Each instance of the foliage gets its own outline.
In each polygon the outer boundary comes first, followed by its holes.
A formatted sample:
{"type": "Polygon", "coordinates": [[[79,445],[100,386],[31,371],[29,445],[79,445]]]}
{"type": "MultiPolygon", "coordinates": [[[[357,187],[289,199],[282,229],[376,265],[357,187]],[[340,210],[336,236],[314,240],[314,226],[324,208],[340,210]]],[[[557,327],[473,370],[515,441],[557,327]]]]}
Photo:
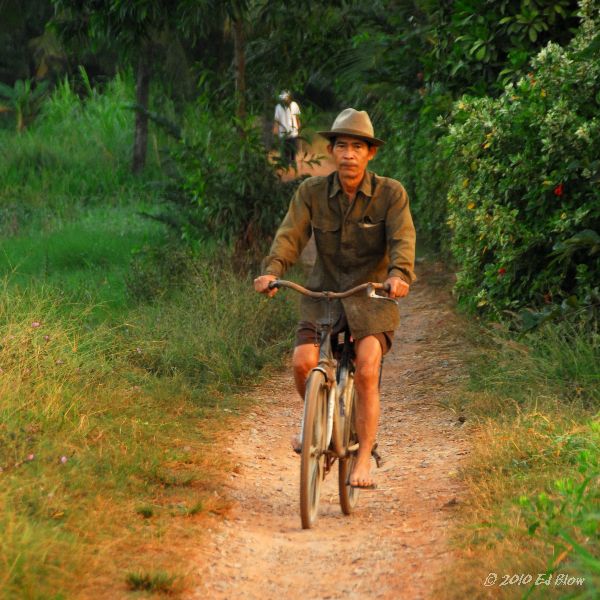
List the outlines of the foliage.
{"type": "Polygon", "coordinates": [[[141,351],[133,358],[136,364],[150,373],[160,376],[179,376],[198,386],[208,386],[221,392],[237,389],[265,366],[278,360],[288,343],[294,318],[293,305],[288,302],[273,303],[253,292],[250,275],[241,277],[231,271],[219,257],[211,253],[192,260],[188,258],[186,268],[186,282],[161,302],[143,307],[136,318],[137,327],[144,335],[138,344],[141,351]]]}
{"type": "Polygon", "coordinates": [[[138,217],[154,203],[156,190],[124,169],[131,131],[126,122],[132,87],[128,78],[117,78],[101,92],[88,84],[85,100],[76,95],[73,83],[62,81],[45,103],[39,119],[24,133],[0,132],[0,208],[3,212],[3,250],[0,259],[0,483],[0,588],[2,597],[113,597],[122,591],[129,571],[141,574],[156,590],[166,582],[158,573],[171,570],[182,527],[197,540],[203,530],[195,514],[222,508],[213,492],[216,469],[214,436],[228,410],[236,411],[243,401],[232,397],[267,365],[278,362],[292,329],[292,307],[284,301],[274,304],[254,293],[249,277],[235,276],[212,255],[191,256],[164,246],[164,227],[138,217]],[[139,283],[136,275],[153,272],[156,276],[139,283]],[[139,295],[124,284],[134,279],[139,295]],[[155,296],[146,292],[155,286],[164,292],[155,296]],[[160,268],[173,262],[175,272],[160,268]],[[135,509],[150,505],[151,513],[135,509]]]}
{"type": "MultiPolygon", "coordinates": [[[[229,397],[269,362],[278,359],[282,346],[275,340],[287,337],[291,330],[291,315],[284,303],[273,304],[255,294],[249,281],[198,264],[203,276],[168,302],[113,315],[116,325],[89,319],[95,310],[95,297],[84,303],[59,289],[61,284],[17,286],[5,281],[0,308],[0,391],[2,395],[0,439],[0,586],[7,597],[49,597],[81,585],[93,586],[99,573],[119,572],[133,560],[144,565],[150,539],[169,525],[198,511],[199,501],[209,511],[216,500],[207,490],[207,481],[213,471],[199,435],[208,440],[219,425],[220,406],[236,407],[229,397]],[[153,524],[142,526],[133,506],[153,502],[153,524]],[[177,504],[186,511],[169,514],[169,491],[178,494],[177,504]]],[[[119,586],[126,575],[118,575],[119,586]]]]}
{"type": "MultiPolygon", "coordinates": [[[[433,2],[429,0],[407,0],[393,3],[383,1],[355,3],[349,17],[359,23],[350,48],[344,48],[335,62],[339,73],[337,85],[346,87],[364,102],[366,91],[370,96],[369,105],[387,97],[422,88],[422,93],[439,86],[455,96],[468,90],[481,94],[497,92],[497,84],[523,73],[530,57],[550,40],[563,44],[570,40],[575,26],[578,4],[575,0],[486,0],[462,0],[458,2],[433,2]]],[[[418,106],[418,95],[409,104],[418,106]]]]}
{"type": "Polygon", "coordinates": [[[4,100],[6,104],[0,104],[0,112],[14,112],[16,123],[16,130],[21,133],[38,112],[48,86],[47,82],[43,82],[32,88],[32,80],[27,80],[17,80],[12,88],[4,84],[0,83],[0,100],[4,100]]]}
{"type": "Polygon", "coordinates": [[[230,116],[206,110],[202,103],[188,116],[184,134],[173,153],[176,185],[166,196],[166,209],[155,216],[177,229],[185,240],[193,244],[199,240],[216,240],[223,245],[235,244],[237,257],[252,262],[262,253],[286,210],[295,182],[283,183],[280,178],[283,165],[270,155],[261,138],[261,132],[252,119],[245,121],[232,121],[230,116]]]}
{"type": "Polygon", "coordinates": [[[450,9],[442,5],[430,14],[431,24],[430,34],[431,48],[425,59],[425,78],[435,81],[443,81],[453,92],[476,91],[480,94],[496,89],[496,82],[507,83],[524,72],[531,56],[550,41],[560,44],[568,43],[577,24],[578,1],[574,0],[511,0],[489,1],[482,3],[476,0],[464,0],[453,4],[450,9]]]}
{"type": "Polygon", "coordinates": [[[255,113],[264,114],[271,120],[274,100],[281,89],[291,89],[304,105],[313,104],[323,109],[337,108],[334,90],[344,55],[347,53],[350,39],[361,29],[361,21],[353,11],[360,2],[352,2],[315,0],[309,1],[303,0],[295,3],[281,3],[265,2],[257,3],[249,16],[247,55],[248,80],[253,83],[248,90],[249,103],[255,113]]]}
{"type": "Polygon", "coordinates": [[[514,404],[523,405],[540,395],[558,396],[564,404],[582,405],[593,411],[600,401],[600,389],[596,365],[600,357],[600,337],[596,322],[591,320],[548,323],[535,330],[525,333],[516,341],[507,334],[493,337],[493,350],[489,356],[484,352],[480,358],[481,364],[477,364],[470,374],[470,380],[473,387],[511,398],[514,404]]]}
{"type": "Polygon", "coordinates": [[[450,112],[452,99],[468,90],[477,95],[497,94],[502,82],[513,79],[525,72],[531,55],[552,39],[564,44],[572,37],[576,19],[577,3],[573,0],[477,2],[469,0],[441,3],[423,0],[395,3],[392,11],[388,2],[356,3],[353,15],[361,19],[361,26],[348,47],[336,59],[336,92],[349,102],[369,109],[376,128],[389,142],[377,162],[384,174],[397,175],[408,190],[419,236],[430,248],[446,253],[451,233],[446,225],[449,159],[440,148],[439,141],[446,131],[447,121],[439,122],[438,117],[446,118],[450,112]]]}
{"type": "Polygon", "coordinates": [[[174,592],[173,584],[175,583],[176,577],[165,572],[161,571],[155,573],[137,572],[127,573],[126,580],[128,587],[132,590],[139,590],[160,593],[170,593],[174,592]]]}
{"type": "MultiPolygon", "coordinates": [[[[125,310],[138,298],[127,293],[126,280],[135,274],[131,259],[140,255],[140,249],[162,247],[166,237],[163,225],[140,219],[139,212],[145,205],[92,207],[73,215],[66,221],[46,222],[45,232],[28,226],[3,244],[3,250],[0,256],[0,273],[9,274],[12,285],[27,285],[31,278],[50,288],[59,287],[69,302],[98,303],[92,312],[95,319],[101,320],[125,310]]],[[[176,283],[166,279],[159,284],[176,283]]]]}
{"type": "Polygon", "coordinates": [[[139,244],[132,253],[128,272],[125,277],[128,295],[135,303],[149,303],[163,300],[179,287],[190,275],[192,254],[189,248],[183,247],[178,239],[171,235],[161,245],[149,243],[139,244]]]}
{"type": "Polygon", "coordinates": [[[582,598],[596,598],[600,582],[597,558],[600,547],[598,520],[600,431],[598,427],[600,338],[597,323],[592,320],[585,323],[547,323],[515,340],[508,330],[496,324],[492,330],[477,329],[473,334],[475,342],[466,355],[470,377],[455,396],[456,410],[474,425],[468,433],[471,444],[470,455],[460,472],[467,490],[467,506],[456,534],[456,542],[463,549],[462,556],[451,567],[454,586],[450,598],[478,597],[482,583],[490,572],[533,574],[532,589],[525,585],[515,588],[515,597],[553,598],[564,597],[565,588],[554,585],[556,575],[565,574],[585,578],[584,585],[568,590],[582,598]],[[546,573],[545,581],[552,577],[552,586],[533,585],[539,573],[546,573]]]}
{"type": "MultiPolygon", "coordinates": [[[[56,14],[55,25],[64,39],[80,39],[88,36],[91,41],[101,46],[113,44],[118,44],[124,52],[135,53],[143,43],[170,25],[178,22],[178,8],[170,12],[168,3],[158,0],[144,0],[134,3],[118,0],[97,0],[93,2],[81,2],[77,0],[52,0],[56,14]]],[[[193,11],[185,14],[197,15],[193,11]]]]}
{"type": "Polygon", "coordinates": [[[145,168],[147,155],[148,137],[148,119],[147,112],[149,107],[150,83],[156,61],[154,49],[166,39],[177,44],[177,37],[172,35],[172,31],[188,32],[188,28],[201,21],[202,12],[198,6],[196,10],[191,9],[189,3],[183,2],[185,12],[180,15],[180,4],[158,0],[144,0],[133,3],[120,0],[96,0],[95,2],[83,3],[78,0],[52,0],[57,14],[53,24],[63,40],[80,45],[88,41],[102,48],[115,47],[119,51],[126,66],[135,65],[136,96],[135,107],[140,109],[135,116],[135,133],[132,156],[132,172],[139,173],[145,168]]]}
{"type": "Polygon", "coordinates": [[[65,59],[56,48],[51,48],[51,41],[45,32],[45,27],[52,15],[52,6],[50,0],[1,0],[0,5],[0,81],[11,86],[19,79],[41,78],[47,76],[49,70],[65,59]]]}
{"type": "Polygon", "coordinates": [[[29,128],[16,137],[10,131],[0,130],[0,230],[4,236],[17,233],[24,224],[35,224],[39,227],[47,227],[51,221],[72,218],[86,206],[102,204],[116,205],[139,196],[143,192],[153,196],[153,190],[143,181],[137,180],[128,172],[127,163],[132,130],[128,109],[133,93],[131,78],[118,76],[100,90],[85,84],[85,77],[79,84],[65,79],[58,84],[42,105],[39,117],[29,128]],[[87,85],[86,98],[82,99],[75,90],[81,85],[87,85]]]}
{"type": "MultiPolygon", "coordinates": [[[[600,455],[600,425],[591,421],[587,437],[577,434],[563,436],[555,442],[577,448],[573,461],[576,472],[572,475],[555,480],[549,492],[541,492],[533,497],[523,495],[519,500],[519,504],[525,516],[530,536],[544,538],[553,549],[552,555],[548,557],[547,567],[545,571],[547,579],[558,571],[575,569],[579,573],[587,575],[585,589],[588,598],[594,598],[600,591],[600,561],[590,550],[592,546],[600,542],[600,522],[597,511],[600,500],[600,471],[598,459],[600,455]]],[[[533,585],[529,592],[534,592],[533,585]]]]}
{"type": "MultiPolygon", "coordinates": [[[[394,177],[400,180],[406,188],[410,198],[412,212],[418,234],[419,243],[434,251],[448,254],[450,238],[447,222],[447,200],[445,192],[448,184],[449,168],[448,161],[440,156],[439,147],[440,140],[447,131],[447,125],[438,122],[438,115],[449,112],[452,102],[452,97],[440,88],[423,97],[421,109],[415,112],[406,111],[387,124],[388,133],[385,146],[377,156],[373,167],[384,175],[394,177]]],[[[393,113],[395,102],[380,102],[379,105],[388,115],[393,113]]]]}
{"type": "Polygon", "coordinates": [[[600,122],[597,115],[600,98],[600,46],[588,35],[582,35],[566,49],[550,43],[533,61],[531,73],[514,85],[509,85],[500,98],[463,98],[457,105],[445,146],[452,165],[452,183],[449,195],[449,223],[453,231],[452,249],[460,268],[456,290],[461,301],[469,308],[490,311],[494,314],[526,304],[542,304],[574,295],[589,303],[598,293],[595,288],[600,276],[600,259],[596,245],[588,243],[600,229],[600,207],[598,185],[600,178],[600,122]]]}
{"type": "MultiPolygon", "coordinates": [[[[352,103],[370,110],[378,132],[390,141],[377,160],[386,175],[398,176],[408,187],[419,231],[444,248],[448,181],[453,183],[449,217],[456,235],[453,247],[462,268],[458,289],[464,303],[497,313],[528,303],[559,299],[574,328],[550,322],[556,306],[529,315],[541,328],[516,340],[498,340],[465,396],[479,427],[474,436],[479,448],[466,472],[474,514],[486,521],[468,529],[487,541],[472,556],[516,539],[508,554],[541,567],[558,559],[555,546],[583,573],[595,567],[586,553],[598,553],[598,531],[591,526],[597,500],[597,470],[598,330],[581,325],[580,306],[595,298],[598,275],[598,52],[600,45],[588,13],[583,35],[565,51],[553,44],[538,56],[530,72],[497,100],[466,98],[446,120],[452,98],[468,89],[474,94],[498,94],[498,84],[527,72],[529,55],[552,39],[564,45],[573,33],[575,3],[567,0],[304,2],[285,5],[267,2],[55,1],[60,23],[80,43],[70,50],[71,68],[94,55],[106,73],[137,58],[139,49],[185,79],[200,76],[200,87],[212,94],[185,110],[176,151],[165,158],[154,134],[152,171],[146,179],[132,177],[125,166],[133,130],[130,108],[135,84],[128,75],[94,87],[87,75],[59,81],[34,123],[20,135],[0,130],[0,215],[4,240],[0,271],[6,274],[0,301],[0,588],[8,597],[113,596],[128,582],[131,588],[172,592],[172,543],[183,527],[196,539],[203,526],[192,523],[195,513],[214,509],[215,432],[243,400],[230,396],[280,358],[291,332],[294,311],[289,303],[274,303],[251,292],[251,276],[231,273],[226,257],[234,244],[240,259],[254,258],[275,230],[295,185],[281,183],[279,166],[261,142],[258,121],[232,121],[233,78],[224,77],[233,61],[231,20],[245,20],[250,108],[271,120],[273,91],[285,85],[307,99],[328,99],[331,106],[352,103]],[[192,249],[169,245],[157,224],[136,219],[138,210],[170,224],[192,249]],[[177,183],[165,190],[161,164],[173,170],[177,183]],[[109,591],[90,590],[100,578],[109,591]]],[[[40,39],[48,18],[49,2],[4,0],[0,28],[0,75],[6,83],[42,75],[36,49],[53,41],[40,39]]],[[[171,112],[170,85],[156,86],[155,112],[171,112]]],[[[594,1],[581,2],[582,12],[594,9],[594,1]]]]}

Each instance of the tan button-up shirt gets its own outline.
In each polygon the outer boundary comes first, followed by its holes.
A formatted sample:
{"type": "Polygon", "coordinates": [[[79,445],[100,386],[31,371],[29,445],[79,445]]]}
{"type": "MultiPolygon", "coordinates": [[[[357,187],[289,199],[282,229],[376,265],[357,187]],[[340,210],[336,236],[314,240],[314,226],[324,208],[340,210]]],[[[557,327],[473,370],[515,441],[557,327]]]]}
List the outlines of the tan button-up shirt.
{"type": "MultiPolygon", "coordinates": [[[[291,201],[288,211],[277,232],[269,253],[264,262],[264,273],[281,277],[296,261],[314,231],[318,257],[305,285],[311,290],[343,291],[365,282],[383,282],[390,276],[398,276],[411,284],[416,278],[414,274],[415,232],[406,191],[398,181],[367,172],[352,203],[343,193],[336,171],[327,177],[312,177],[302,182],[291,201]]],[[[357,339],[376,333],[394,330],[399,324],[398,306],[390,302],[357,295],[341,301],[316,300],[303,296],[301,303],[301,319],[314,322],[329,315],[335,319],[343,307],[353,336],[357,339]]]]}

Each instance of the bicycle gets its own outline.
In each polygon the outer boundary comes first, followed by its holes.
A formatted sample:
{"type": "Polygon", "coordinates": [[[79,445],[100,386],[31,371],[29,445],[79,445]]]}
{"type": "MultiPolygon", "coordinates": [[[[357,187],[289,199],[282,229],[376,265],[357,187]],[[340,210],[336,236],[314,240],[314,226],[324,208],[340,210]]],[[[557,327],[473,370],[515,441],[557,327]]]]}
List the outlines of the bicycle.
{"type": "MultiPolygon", "coordinates": [[[[355,424],[356,400],[354,386],[353,342],[346,327],[339,360],[333,355],[332,344],[333,323],[329,315],[317,321],[319,336],[319,358],[317,366],[312,369],[307,379],[302,424],[302,437],[300,479],[300,509],[302,528],[307,529],[312,527],[317,519],[320,496],[321,484],[337,459],[339,496],[342,513],[349,516],[358,502],[359,489],[350,485],[349,478],[354,466],[359,445],[355,424]]],[[[389,286],[381,283],[365,283],[344,292],[312,291],[290,281],[276,280],[269,283],[269,288],[287,288],[314,298],[341,299],[366,290],[369,297],[395,302],[393,298],[377,295],[376,290],[389,291],[389,286]]],[[[381,460],[374,447],[372,451],[378,466],[381,460]]]]}

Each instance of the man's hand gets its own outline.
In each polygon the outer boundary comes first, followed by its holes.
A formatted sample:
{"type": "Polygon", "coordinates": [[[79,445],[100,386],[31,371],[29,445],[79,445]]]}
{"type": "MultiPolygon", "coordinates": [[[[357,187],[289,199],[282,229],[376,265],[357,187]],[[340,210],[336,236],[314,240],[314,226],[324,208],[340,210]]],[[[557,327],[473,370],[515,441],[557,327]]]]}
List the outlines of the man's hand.
{"type": "Polygon", "coordinates": [[[255,291],[261,293],[265,294],[269,297],[273,297],[277,293],[278,289],[277,288],[269,289],[269,283],[277,279],[277,277],[270,275],[261,275],[254,280],[254,287],[255,291]]]}
{"type": "Polygon", "coordinates": [[[401,298],[407,296],[409,292],[409,284],[405,282],[402,278],[398,277],[389,277],[385,282],[385,284],[389,284],[390,290],[388,293],[390,298],[401,298]]]}

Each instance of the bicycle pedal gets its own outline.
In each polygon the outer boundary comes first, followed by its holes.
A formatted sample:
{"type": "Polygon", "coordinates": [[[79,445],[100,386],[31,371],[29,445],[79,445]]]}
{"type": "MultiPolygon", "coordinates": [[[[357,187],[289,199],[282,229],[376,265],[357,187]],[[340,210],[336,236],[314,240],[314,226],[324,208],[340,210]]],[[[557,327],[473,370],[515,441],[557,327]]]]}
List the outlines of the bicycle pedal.
{"type": "Polygon", "coordinates": [[[379,444],[375,444],[372,449],[371,454],[375,460],[377,468],[380,468],[383,464],[384,462],[381,456],[377,451],[377,445],[379,444]]]}

